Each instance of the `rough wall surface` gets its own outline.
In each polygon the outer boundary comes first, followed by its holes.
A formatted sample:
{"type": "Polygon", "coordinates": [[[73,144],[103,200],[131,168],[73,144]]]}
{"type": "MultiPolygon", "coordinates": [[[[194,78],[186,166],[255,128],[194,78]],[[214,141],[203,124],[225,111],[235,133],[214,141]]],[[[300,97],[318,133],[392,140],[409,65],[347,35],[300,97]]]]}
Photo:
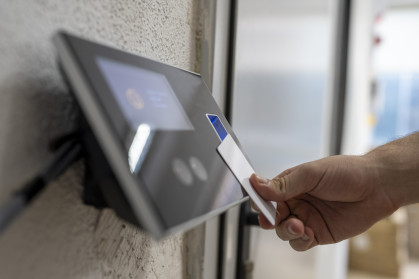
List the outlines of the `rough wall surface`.
{"type": "MultiPolygon", "coordinates": [[[[56,0],[0,0],[0,131],[0,203],[4,202],[16,188],[39,171],[51,156],[47,146],[50,140],[71,130],[74,125],[75,114],[74,105],[58,72],[53,48],[50,38],[56,30],[61,29],[186,69],[195,70],[197,59],[197,35],[199,31],[199,1],[189,0],[133,0],[129,1],[97,0],[74,0],[70,1],[56,0]]],[[[156,243],[142,232],[117,218],[111,210],[98,210],[83,204],[81,200],[81,185],[84,165],[80,160],[43,192],[34,201],[0,238],[0,278],[201,278],[204,236],[203,226],[156,243]]]]}

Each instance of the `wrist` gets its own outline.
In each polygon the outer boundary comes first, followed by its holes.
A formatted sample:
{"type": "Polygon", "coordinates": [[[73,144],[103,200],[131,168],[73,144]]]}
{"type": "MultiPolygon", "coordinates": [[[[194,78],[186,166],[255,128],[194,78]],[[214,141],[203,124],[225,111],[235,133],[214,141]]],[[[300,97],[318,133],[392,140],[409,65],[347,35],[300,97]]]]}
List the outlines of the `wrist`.
{"type": "Polygon", "coordinates": [[[374,186],[388,198],[392,205],[393,211],[405,205],[419,202],[419,133],[394,141],[373,150],[365,155],[368,160],[373,176],[374,186]]]}

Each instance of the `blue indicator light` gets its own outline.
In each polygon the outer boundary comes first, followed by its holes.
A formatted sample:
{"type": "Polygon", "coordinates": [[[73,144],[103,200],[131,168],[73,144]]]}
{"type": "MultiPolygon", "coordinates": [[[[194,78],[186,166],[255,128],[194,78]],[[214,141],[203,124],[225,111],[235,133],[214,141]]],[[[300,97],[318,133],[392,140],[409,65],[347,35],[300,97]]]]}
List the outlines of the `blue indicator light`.
{"type": "Polygon", "coordinates": [[[207,114],[207,116],[214,129],[221,140],[222,141],[224,140],[227,135],[228,134],[223,125],[221,121],[217,115],[207,114]]]}

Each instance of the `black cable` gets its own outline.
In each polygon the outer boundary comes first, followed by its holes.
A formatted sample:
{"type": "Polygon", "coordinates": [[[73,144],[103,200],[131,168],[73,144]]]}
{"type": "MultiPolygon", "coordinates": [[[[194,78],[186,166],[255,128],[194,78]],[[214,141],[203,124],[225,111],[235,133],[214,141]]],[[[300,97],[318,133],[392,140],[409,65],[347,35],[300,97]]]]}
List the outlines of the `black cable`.
{"type": "Polygon", "coordinates": [[[13,195],[4,205],[0,207],[0,235],[8,226],[42,189],[61,174],[74,162],[81,157],[81,146],[76,140],[71,140],[61,144],[61,145],[57,150],[53,157],[41,172],[13,194],[13,195]]]}

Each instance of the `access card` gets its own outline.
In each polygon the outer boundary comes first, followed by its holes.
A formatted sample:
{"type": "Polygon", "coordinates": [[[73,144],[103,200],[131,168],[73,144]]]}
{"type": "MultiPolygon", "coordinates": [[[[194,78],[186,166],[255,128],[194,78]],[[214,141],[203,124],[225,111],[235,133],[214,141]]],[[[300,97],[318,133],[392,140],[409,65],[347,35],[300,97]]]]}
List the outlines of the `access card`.
{"type": "Polygon", "coordinates": [[[259,196],[250,183],[249,178],[254,172],[254,171],[250,164],[230,134],[227,134],[220,145],[217,148],[218,153],[219,153],[247,193],[252,200],[261,211],[263,215],[267,218],[272,225],[275,225],[276,209],[274,203],[269,201],[266,201],[259,196]]]}

